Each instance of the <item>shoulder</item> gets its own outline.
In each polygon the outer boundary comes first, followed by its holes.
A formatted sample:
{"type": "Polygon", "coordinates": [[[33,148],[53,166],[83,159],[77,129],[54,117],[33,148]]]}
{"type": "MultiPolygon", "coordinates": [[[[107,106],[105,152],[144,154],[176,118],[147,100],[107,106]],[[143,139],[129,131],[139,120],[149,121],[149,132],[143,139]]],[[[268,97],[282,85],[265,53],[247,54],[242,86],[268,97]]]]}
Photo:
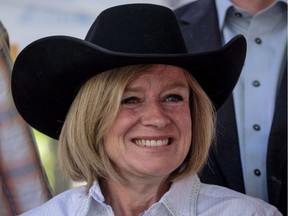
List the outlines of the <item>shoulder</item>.
{"type": "Polygon", "coordinates": [[[174,12],[177,18],[181,20],[186,20],[188,16],[189,15],[193,14],[195,9],[196,10],[199,6],[198,5],[198,1],[192,1],[192,2],[185,4],[179,7],[174,9],[174,12]]]}
{"type": "Polygon", "coordinates": [[[83,206],[85,206],[89,199],[89,197],[86,193],[86,188],[85,186],[81,186],[79,187],[73,188],[66,191],[54,197],[45,203],[40,206],[33,209],[21,215],[26,216],[34,216],[38,215],[45,216],[51,215],[55,216],[70,215],[76,215],[78,211],[80,211],[83,206]]]}
{"type": "Polygon", "coordinates": [[[253,215],[266,216],[270,215],[281,216],[282,214],[273,206],[267,203],[260,199],[255,198],[229,189],[224,187],[214,185],[204,184],[202,182],[198,199],[198,208],[200,212],[210,211],[215,213],[219,213],[219,215],[253,215]]]}
{"type": "Polygon", "coordinates": [[[174,9],[174,11],[176,14],[177,15],[185,14],[186,12],[190,12],[191,9],[192,11],[193,12],[197,12],[197,10],[202,8],[203,10],[203,6],[205,8],[215,2],[213,1],[215,0],[204,0],[198,1],[200,0],[196,0],[188,2],[187,3],[180,6],[174,9]]]}

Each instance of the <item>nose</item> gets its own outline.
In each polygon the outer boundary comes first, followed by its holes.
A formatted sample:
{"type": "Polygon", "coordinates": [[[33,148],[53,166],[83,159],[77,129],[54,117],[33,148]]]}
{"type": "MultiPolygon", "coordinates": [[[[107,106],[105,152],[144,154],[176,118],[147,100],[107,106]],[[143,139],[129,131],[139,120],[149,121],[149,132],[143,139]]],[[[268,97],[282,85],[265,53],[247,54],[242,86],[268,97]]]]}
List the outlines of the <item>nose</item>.
{"type": "Polygon", "coordinates": [[[159,103],[160,102],[155,102],[147,104],[146,104],[144,109],[143,110],[141,121],[144,126],[151,126],[157,128],[163,128],[171,122],[169,116],[165,113],[165,109],[163,109],[159,103]]]}

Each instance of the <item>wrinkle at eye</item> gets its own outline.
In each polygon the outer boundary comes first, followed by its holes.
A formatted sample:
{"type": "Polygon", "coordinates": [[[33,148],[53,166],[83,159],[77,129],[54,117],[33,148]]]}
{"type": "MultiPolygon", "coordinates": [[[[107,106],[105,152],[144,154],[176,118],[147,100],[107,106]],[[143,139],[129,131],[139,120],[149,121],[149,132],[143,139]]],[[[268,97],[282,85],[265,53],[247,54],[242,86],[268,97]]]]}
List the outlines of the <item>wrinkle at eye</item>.
{"type": "Polygon", "coordinates": [[[135,97],[128,97],[130,98],[126,98],[121,101],[121,104],[134,104],[139,102],[141,100],[139,98],[135,97]]]}
{"type": "Polygon", "coordinates": [[[184,100],[184,99],[181,95],[175,94],[170,94],[172,95],[167,95],[169,96],[165,97],[164,101],[171,102],[179,102],[184,100]]]}

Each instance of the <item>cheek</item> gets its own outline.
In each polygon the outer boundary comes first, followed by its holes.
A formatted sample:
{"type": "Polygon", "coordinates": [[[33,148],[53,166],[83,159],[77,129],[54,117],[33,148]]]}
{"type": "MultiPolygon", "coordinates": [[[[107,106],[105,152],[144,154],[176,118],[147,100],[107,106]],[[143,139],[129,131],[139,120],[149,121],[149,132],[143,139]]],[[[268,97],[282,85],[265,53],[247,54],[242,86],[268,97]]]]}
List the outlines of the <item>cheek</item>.
{"type": "Polygon", "coordinates": [[[179,113],[177,120],[177,124],[182,137],[185,144],[186,148],[189,148],[191,143],[192,137],[192,122],[191,118],[190,111],[189,109],[185,109],[180,112],[179,113]]]}
{"type": "Polygon", "coordinates": [[[106,137],[107,142],[110,141],[108,145],[115,145],[114,143],[118,143],[117,144],[122,140],[123,141],[125,137],[125,136],[129,130],[135,123],[136,122],[135,117],[131,112],[126,112],[120,111],[116,117],[116,118],[112,126],[108,132],[106,137]]]}
{"type": "MultiPolygon", "coordinates": [[[[116,130],[118,129],[115,127],[114,127],[110,129],[104,139],[104,147],[107,154],[110,160],[117,162],[117,158],[121,158],[123,154],[123,148],[122,141],[121,141],[123,138],[121,130],[116,130]]],[[[121,127],[119,128],[121,129],[121,127]]]]}
{"type": "Polygon", "coordinates": [[[127,137],[127,136],[133,127],[136,121],[137,123],[136,117],[132,113],[126,112],[119,112],[111,128],[109,129],[107,134],[104,139],[105,151],[106,151],[109,158],[116,163],[117,163],[125,158],[127,150],[128,145],[125,144],[129,143],[129,141],[127,137]]]}
{"type": "Polygon", "coordinates": [[[177,113],[174,113],[174,116],[178,116],[176,117],[177,123],[183,132],[184,131],[190,131],[191,134],[192,121],[189,107],[185,107],[185,108],[178,110],[177,113]]]}
{"type": "Polygon", "coordinates": [[[136,118],[132,111],[120,111],[119,112],[115,120],[111,129],[114,133],[119,135],[124,134],[135,124],[136,120],[136,118]]]}

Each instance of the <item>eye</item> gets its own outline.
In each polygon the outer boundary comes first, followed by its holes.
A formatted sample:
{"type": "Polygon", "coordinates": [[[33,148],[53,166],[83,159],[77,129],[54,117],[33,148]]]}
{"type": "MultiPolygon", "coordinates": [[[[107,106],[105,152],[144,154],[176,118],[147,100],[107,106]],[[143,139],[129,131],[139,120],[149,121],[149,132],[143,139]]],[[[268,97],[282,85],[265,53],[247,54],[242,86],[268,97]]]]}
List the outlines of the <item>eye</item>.
{"type": "Polygon", "coordinates": [[[164,98],[165,103],[166,102],[180,102],[184,100],[184,99],[181,95],[175,94],[171,94],[167,96],[164,98]]]}
{"type": "Polygon", "coordinates": [[[136,97],[128,97],[130,98],[126,98],[121,101],[121,104],[124,105],[130,105],[135,104],[140,102],[140,99],[136,97]]]}

